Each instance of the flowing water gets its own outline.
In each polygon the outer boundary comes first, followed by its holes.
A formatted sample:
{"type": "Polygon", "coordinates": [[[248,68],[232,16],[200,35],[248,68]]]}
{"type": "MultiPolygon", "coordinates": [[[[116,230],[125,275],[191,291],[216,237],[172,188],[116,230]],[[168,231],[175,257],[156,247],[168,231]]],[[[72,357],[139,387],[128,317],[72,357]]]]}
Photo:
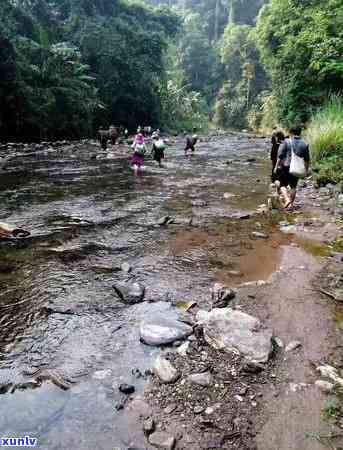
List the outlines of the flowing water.
{"type": "Polygon", "coordinates": [[[0,220],[30,230],[32,234],[26,241],[1,241],[0,286],[0,384],[2,391],[0,406],[0,428],[2,436],[32,435],[38,438],[40,447],[46,449],[100,449],[127,448],[128,426],[122,423],[114,405],[120,400],[118,385],[122,382],[133,382],[138,390],[143,390],[144,378],[136,379],[131,371],[137,368],[143,373],[158,350],[141,344],[138,335],[138,325],[142,319],[166,308],[166,302],[196,301],[205,305],[213,281],[222,281],[232,285],[268,277],[276,268],[283,238],[273,230],[273,224],[237,218],[266,200],[268,177],[267,147],[264,140],[232,136],[200,142],[195,157],[184,159],[181,140],[168,147],[165,168],[157,168],[150,159],[140,177],[134,177],[123,148],[93,157],[99,149],[87,143],[31,154],[14,156],[1,176],[0,220]],[[113,283],[134,278],[146,286],[146,302],[133,306],[124,305],[115,295],[113,283]],[[251,238],[251,230],[271,233],[271,239],[262,242],[251,238]],[[158,220],[169,215],[175,222],[167,226],[158,226],[158,220]],[[129,275],[119,269],[124,261],[133,267],[129,275]]]}

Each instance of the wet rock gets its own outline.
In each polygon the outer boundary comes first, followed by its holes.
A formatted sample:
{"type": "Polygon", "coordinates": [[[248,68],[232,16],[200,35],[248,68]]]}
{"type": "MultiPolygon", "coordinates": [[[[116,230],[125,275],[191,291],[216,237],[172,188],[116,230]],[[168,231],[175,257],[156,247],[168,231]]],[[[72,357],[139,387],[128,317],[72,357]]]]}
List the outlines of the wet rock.
{"type": "Polygon", "coordinates": [[[135,392],[135,387],[133,385],[129,385],[129,384],[124,383],[119,386],[119,391],[125,394],[125,395],[129,395],[135,392]]]}
{"type": "Polygon", "coordinates": [[[171,217],[169,216],[163,216],[165,217],[161,217],[157,222],[158,225],[160,226],[167,225],[171,219],[171,217]]]}
{"type": "Polygon", "coordinates": [[[260,232],[254,231],[253,233],[252,231],[252,236],[259,239],[268,239],[269,236],[267,234],[260,232]]]}
{"type": "Polygon", "coordinates": [[[203,207],[207,206],[207,202],[203,200],[199,199],[196,199],[192,201],[192,206],[197,207],[203,207]]]}
{"type": "Polygon", "coordinates": [[[233,214],[232,214],[231,218],[237,220],[246,220],[251,218],[251,214],[250,213],[238,212],[233,214]]]}
{"type": "Polygon", "coordinates": [[[124,272],[129,273],[132,269],[131,265],[129,263],[125,262],[121,264],[121,270],[124,272]]]}
{"type": "Polygon", "coordinates": [[[181,375],[175,367],[165,358],[161,356],[158,356],[154,363],[153,369],[155,374],[156,374],[161,382],[166,384],[175,382],[180,376],[181,375]]]}
{"type": "Polygon", "coordinates": [[[141,371],[137,368],[133,368],[135,369],[132,369],[132,375],[136,377],[134,378],[140,379],[138,378],[143,378],[144,376],[141,371]]]}
{"type": "Polygon", "coordinates": [[[92,376],[94,379],[101,380],[105,379],[110,377],[112,372],[110,371],[112,370],[109,369],[105,370],[101,370],[94,372],[93,376],[92,376]]]}
{"type": "Polygon", "coordinates": [[[42,307],[42,310],[46,312],[48,314],[59,314],[72,315],[76,313],[77,312],[70,307],[71,306],[65,305],[55,305],[51,304],[53,305],[49,305],[42,307]]]}
{"type": "Polygon", "coordinates": [[[177,406],[176,404],[171,404],[173,405],[168,405],[164,410],[164,411],[166,414],[170,414],[174,412],[176,410],[177,406]]]}
{"type": "Polygon", "coordinates": [[[343,386],[343,380],[339,375],[337,369],[332,366],[328,365],[324,365],[322,366],[318,366],[316,370],[320,373],[322,377],[328,378],[330,379],[341,386],[343,386]]]}
{"type": "Polygon", "coordinates": [[[194,413],[196,414],[200,414],[204,412],[205,410],[206,409],[202,406],[198,405],[199,406],[195,406],[193,410],[194,413]]]}
{"type": "Polygon", "coordinates": [[[143,431],[145,435],[149,435],[155,431],[155,421],[153,420],[154,419],[150,417],[146,419],[145,419],[143,423],[143,431]]]}
{"type": "Polygon", "coordinates": [[[199,311],[197,315],[198,322],[204,326],[204,338],[206,342],[215,348],[230,353],[240,354],[246,357],[246,359],[258,362],[267,362],[272,351],[272,331],[268,329],[263,329],[260,321],[256,318],[240,311],[228,308],[220,309],[216,308],[209,312],[203,311],[199,311]]]}
{"type": "Polygon", "coordinates": [[[316,386],[323,392],[328,394],[333,392],[334,388],[334,384],[331,383],[326,381],[321,380],[317,380],[315,383],[316,386]]]}
{"type": "Polygon", "coordinates": [[[238,395],[243,396],[245,396],[246,395],[248,391],[248,387],[246,386],[241,386],[243,387],[239,388],[238,393],[238,395]]]}
{"type": "Polygon", "coordinates": [[[187,356],[187,352],[189,348],[190,344],[190,342],[188,341],[186,342],[185,342],[181,345],[178,347],[177,351],[180,355],[185,357],[187,356]]]}
{"type": "Polygon", "coordinates": [[[298,341],[294,340],[296,341],[292,341],[286,346],[285,350],[286,352],[290,352],[300,347],[303,344],[299,341],[298,341]]]}
{"type": "Polygon", "coordinates": [[[212,383],[213,385],[213,378],[210,372],[204,372],[202,373],[189,374],[188,379],[191,383],[198,385],[206,387],[211,385],[212,383]]]}
{"type": "Polygon", "coordinates": [[[157,316],[143,322],[140,326],[140,337],[141,341],[149,345],[161,345],[170,344],[175,341],[184,339],[193,332],[193,328],[187,324],[174,317],[165,317],[157,316]]]}
{"type": "Polygon", "coordinates": [[[236,277],[241,277],[243,276],[242,272],[234,270],[231,270],[227,272],[230,275],[236,277]]]}
{"type": "Polygon", "coordinates": [[[153,446],[159,449],[168,450],[173,450],[176,442],[175,437],[165,432],[155,432],[149,436],[149,443],[153,446]]]}
{"type": "Polygon", "coordinates": [[[274,337],[273,340],[278,348],[284,348],[284,343],[281,338],[277,337],[274,337]]]}
{"type": "Polygon", "coordinates": [[[132,283],[118,283],[113,286],[117,295],[124,302],[130,304],[134,304],[143,301],[145,293],[145,287],[140,284],[136,282],[132,283]]]}
{"type": "Polygon", "coordinates": [[[234,290],[229,288],[224,285],[219,283],[215,283],[211,290],[211,296],[212,302],[214,307],[218,308],[222,308],[227,306],[229,302],[235,298],[236,294],[234,290]]]}
{"type": "Polygon", "coordinates": [[[256,361],[245,361],[242,367],[242,371],[246,373],[250,373],[255,374],[259,373],[265,369],[265,368],[263,365],[263,364],[255,362],[256,361]]]}
{"type": "Polygon", "coordinates": [[[126,399],[122,399],[122,400],[117,403],[116,402],[115,409],[118,411],[120,411],[124,409],[126,403],[126,399]]]}

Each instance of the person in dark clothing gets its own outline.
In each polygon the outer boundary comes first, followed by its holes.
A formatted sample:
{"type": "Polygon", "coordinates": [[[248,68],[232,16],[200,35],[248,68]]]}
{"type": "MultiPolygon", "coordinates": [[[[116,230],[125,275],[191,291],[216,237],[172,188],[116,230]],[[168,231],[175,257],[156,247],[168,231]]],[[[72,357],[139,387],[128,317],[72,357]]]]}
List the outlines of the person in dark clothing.
{"type": "Polygon", "coordinates": [[[109,133],[109,138],[111,142],[112,145],[115,145],[117,140],[119,136],[119,132],[117,128],[113,125],[112,124],[109,128],[108,135],[109,133]]]}
{"type": "Polygon", "coordinates": [[[164,140],[158,136],[155,136],[153,143],[152,152],[153,158],[159,165],[159,167],[163,167],[162,165],[162,161],[165,157],[164,151],[166,146],[164,140]]]}
{"type": "Polygon", "coordinates": [[[191,137],[187,137],[186,142],[186,146],[184,152],[185,150],[185,156],[187,156],[188,149],[189,151],[190,149],[193,155],[195,151],[195,146],[197,142],[198,138],[198,137],[196,134],[191,137]]]}
{"type": "Polygon", "coordinates": [[[308,173],[310,164],[310,153],[308,144],[301,138],[301,127],[295,127],[290,129],[290,137],[281,144],[278,151],[278,159],[274,171],[278,174],[278,178],[280,185],[281,194],[283,198],[284,208],[292,208],[296,197],[296,190],[299,178],[289,172],[293,153],[304,160],[306,174],[308,173]],[[289,187],[290,193],[288,190],[289,187]]]}
{"type": "Polygon", "coordinates": [[[285,134],[281,131],[276,131],[276,129],[274,129],[275,131],[273,132],[271,142],[272,142],[272,146],[270,154],[270,158],[272,163],[272,171],[271,178],[273,183],[278,180],[278,176],[277,174],[274,170],[277,163],[278,157],[278,151],[280,146],[285,139],[285,134]]]}
{"type": "Polygon", "coordinates": [[[98,131],[98,135],[100,144],[102,149],[105,150],[107,149],[107,144],[109,137],[109,132],[108,130],[104,130],[101,126],[98,131]]]}

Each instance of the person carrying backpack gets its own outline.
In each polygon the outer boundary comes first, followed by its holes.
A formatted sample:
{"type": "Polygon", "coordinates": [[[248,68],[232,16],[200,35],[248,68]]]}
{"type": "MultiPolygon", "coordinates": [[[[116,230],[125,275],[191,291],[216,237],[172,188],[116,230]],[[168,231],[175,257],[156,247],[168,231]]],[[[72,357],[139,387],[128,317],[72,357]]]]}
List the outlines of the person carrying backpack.
{"type": "Polygon", "coordinates": [[[307,176],[309,171],[310,161],[310,155],[309,146],[301,137],[302,128],[298,126],[289,129],[290,136],[280,146],[278,152],[278,159],[274,170],[280,183],[280,189],[283,200],[283,205],[285,209],[289,208],[293,208],[296,195],[297,186],[299,179],[307,176]]]}
{"type": "Polygon", "coordinates": [[[163,167],[162,165],[162,161],[165,157],[164,153],[166,146],[165,142],[164,141],[159,135],[155,135],[153,138],[153,142],[152,151],[153,158],[159,165],[159,167],[163,167]]]}

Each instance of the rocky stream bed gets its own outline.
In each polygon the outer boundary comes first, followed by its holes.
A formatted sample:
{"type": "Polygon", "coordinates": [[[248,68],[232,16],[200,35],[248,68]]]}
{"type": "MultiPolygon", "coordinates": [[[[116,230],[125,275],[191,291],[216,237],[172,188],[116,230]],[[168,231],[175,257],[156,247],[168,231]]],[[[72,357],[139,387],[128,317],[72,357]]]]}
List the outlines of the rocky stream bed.
{"type": "Polygon", "coordinates": [[[184,159],[181,139],[171,139],[164,168],[158,168],[150,158],[141,176],[134,177],[128,163],[126,145],[118,145],[103,153],[93,141],[1,146],[0,220],[31,231],[27,239],[5,239],[0,242],[0,390],[0,436],[30,435],[37,437],[39,449],[114,450],[163,448],[167,449],[312,450],[342,447],[343,422],[340,398],[343,385],[343,361],[342,196],[334,185],[315,190],[311,179],[301,183],[296,211],[288,215],[266,209],[269,181],[268,140],[242,134],[204,136],[193,159],[184,159]]]}

